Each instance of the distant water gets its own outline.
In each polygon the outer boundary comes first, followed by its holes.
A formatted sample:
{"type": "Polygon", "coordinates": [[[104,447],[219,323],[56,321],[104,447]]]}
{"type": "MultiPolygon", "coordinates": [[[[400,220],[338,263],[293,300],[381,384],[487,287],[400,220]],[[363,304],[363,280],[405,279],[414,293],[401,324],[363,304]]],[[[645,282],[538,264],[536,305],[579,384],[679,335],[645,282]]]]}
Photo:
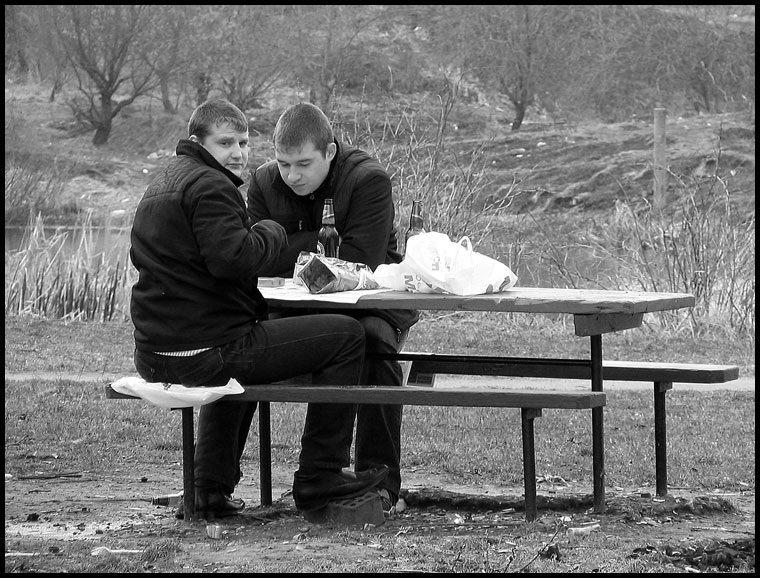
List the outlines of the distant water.
{"type": "MultiPolygon", "coordinates": [[[[87,253],[94,256],[101,253],[108,255],[116,259],[120,259],[129,253],[129,228],[116,228],[92,227],[87,230],[87,238],[83,239],[82,229],[67,227],[46,227],[44,231],[46,239],[51,240],[56,234],[65,234],[64,251],[76,252],[84,241],[87,245],[87,253]]],[[[26,244],[26,236],[29,230],[25,227],[5,227],[5,251],[17,252],[26,244]]]]}

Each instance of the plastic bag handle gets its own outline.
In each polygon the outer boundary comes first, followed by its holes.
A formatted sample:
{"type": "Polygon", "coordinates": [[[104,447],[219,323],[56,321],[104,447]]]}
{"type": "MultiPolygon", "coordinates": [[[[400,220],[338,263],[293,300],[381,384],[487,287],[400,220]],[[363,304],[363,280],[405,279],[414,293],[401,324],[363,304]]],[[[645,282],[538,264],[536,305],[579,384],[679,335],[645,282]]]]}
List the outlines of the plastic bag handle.
{"type": "Polygon", "coordinates": [[[464,241],[465,242],[467,243],[464,246],[469,253],[473,253],[473,248],[470,240],[468,236],[464,236],[456,243],[462,245],[464,241]]]}

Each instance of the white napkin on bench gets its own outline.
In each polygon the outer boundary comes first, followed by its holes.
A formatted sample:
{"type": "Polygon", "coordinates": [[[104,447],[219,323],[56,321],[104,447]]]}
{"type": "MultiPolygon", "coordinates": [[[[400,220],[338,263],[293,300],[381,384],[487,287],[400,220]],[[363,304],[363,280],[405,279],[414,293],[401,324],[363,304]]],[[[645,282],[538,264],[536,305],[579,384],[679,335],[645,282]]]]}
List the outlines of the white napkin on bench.
{"type": "Polygon", "coordinates": [[[245,390],[241,384],[234,379],[230,379],[226,385],[213,387],[186,387],[178,384],[150,383],[139,377],[122,377],[111,384],[112,389],[122,394],[136,396],[156,405],[167,408],[199,407],[217,400],[226,395],[242,394],[245,390]]]}

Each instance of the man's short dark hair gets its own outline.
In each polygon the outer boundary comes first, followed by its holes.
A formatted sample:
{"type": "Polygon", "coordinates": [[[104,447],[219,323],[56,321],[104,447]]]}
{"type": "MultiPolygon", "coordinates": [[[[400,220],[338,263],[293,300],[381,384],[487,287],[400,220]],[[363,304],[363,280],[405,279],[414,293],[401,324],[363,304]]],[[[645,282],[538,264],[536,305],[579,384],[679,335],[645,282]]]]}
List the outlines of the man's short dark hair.
{"type": "Polygon", "coordinates": [[[244,113],[236,106],[230,102],[224,99],[209,99],[197,107],[193,112],[188,123],[188,137],[194,135],[201,140],[210,134],[212,126],[219,126],[220,124],[229,123],[236,131],[245,132],[249,131],[248,121],[244,113]]]}
{"type": "Polygon", "coordinates": [[[305,144],[310,141],[317,150],[326,155],[328,145],[334,142],[334,133],[329,120],[321,109],[310,103],[298,103],[285,110],[279,118],[274,131],[273,138],[275,149],[284,152],[295,149],[299,149],[305,144]]]}

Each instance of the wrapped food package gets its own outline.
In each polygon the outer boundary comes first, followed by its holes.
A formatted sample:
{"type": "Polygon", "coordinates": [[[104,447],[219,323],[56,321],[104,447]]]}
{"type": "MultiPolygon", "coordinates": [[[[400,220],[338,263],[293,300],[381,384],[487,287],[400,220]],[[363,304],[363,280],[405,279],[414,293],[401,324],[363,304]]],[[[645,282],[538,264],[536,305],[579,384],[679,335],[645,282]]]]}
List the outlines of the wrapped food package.
{"type": "Polygon", "coordinates": [[[373,277],[371,270],[365,264],[349,262],[338,258],[326,257],[317,253],[302,251],[297,259],[294,271],[294,282],[304,286],[313,294],[320,294],[361,289],[375,289],[380,287],[373,277]]]}

